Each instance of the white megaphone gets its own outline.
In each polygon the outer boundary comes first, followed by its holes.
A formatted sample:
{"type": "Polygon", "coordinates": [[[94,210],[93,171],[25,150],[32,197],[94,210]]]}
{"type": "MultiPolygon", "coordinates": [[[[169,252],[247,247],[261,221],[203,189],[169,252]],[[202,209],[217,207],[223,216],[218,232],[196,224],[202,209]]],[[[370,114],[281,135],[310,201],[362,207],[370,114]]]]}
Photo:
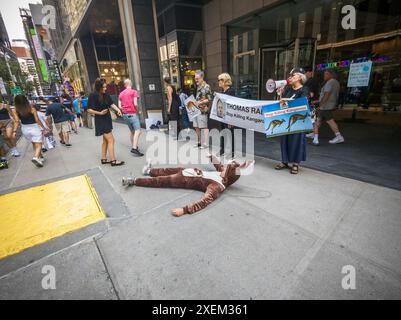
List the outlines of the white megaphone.
{"type": "Polygon", "coordinates": [[[266,83],[266,89],[268,93],[272,93],[276,90],[280,88],[282,88],[288,85],[288,80],[280,80],[276,81],[272,79],[269,79],[266,83]]]}

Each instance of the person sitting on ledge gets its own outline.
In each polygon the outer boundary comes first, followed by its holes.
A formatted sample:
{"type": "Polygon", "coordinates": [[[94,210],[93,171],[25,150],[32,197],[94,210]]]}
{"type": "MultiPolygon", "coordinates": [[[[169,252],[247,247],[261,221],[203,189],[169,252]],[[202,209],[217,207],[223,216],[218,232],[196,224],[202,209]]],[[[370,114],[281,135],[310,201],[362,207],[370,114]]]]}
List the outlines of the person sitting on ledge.
{"type": "Polygon", "coordinates": [[[192,214],[203,209],[219,197],[227,188],[238,180],[241,175],[241,171],[250,168],[254,165],[255,161],[250,161],[240,164],[234,160],[230,160],[226,166],[222,165],[216,156],[212,155],[208,155],[217,171],[205,171],[194,168],[184,169],[186,168],[161,168],[159,169],[153,168],[150,162],[144,167],[143,172],[144,176],[149,176],[152,178],[123,178],[122,184],[127,187],[134,186],[160,188],[176,188],[196,190],[204,192],[202,199],[183,208],[177,208],[172,210],[172,214],[178,218],[186,214],[192,214]]]}

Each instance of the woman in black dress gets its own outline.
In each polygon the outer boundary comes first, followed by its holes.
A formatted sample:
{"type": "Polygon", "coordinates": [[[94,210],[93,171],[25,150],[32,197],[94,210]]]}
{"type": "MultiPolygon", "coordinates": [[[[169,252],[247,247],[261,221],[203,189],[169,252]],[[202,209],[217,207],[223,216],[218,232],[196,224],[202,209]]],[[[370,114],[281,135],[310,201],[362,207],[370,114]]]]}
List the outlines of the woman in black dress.
{"type": "Polygon", "coordinates": [[[102,155],[101,164],[111,164],[111,166],[120,166],[125,164],[124,162],[116,160],[114,147],[115,141],[112,131],[113,129],[112,120],[109,108],[113,108],[119,116],[122,116],[120,109],[115,105],[110,96],[106,93],[107,85],[105,81],[101,79],[96,79],[94,86],[95,92],[91,93],[88,99],[88,113],[95,115],[95,132],[96,136],[103,136],[102,155]],[[108,153],[111,161],[107,160],[107,153],[108,153]]]}
{"type": "Polygon", "coordinates": [[[176,134],[177,138],[178,139],[181,127],[180,122],[179,108],[181,103],[181,101],[176,91],[175,87],[173,87],[171,83],[171,79],[169,77],[165,77],[164,79],[164,83],[167,91],[168,111],[169,121],[176,121],[177,123],[177,130],[176,134]]]}
{"type": "MultiPolygon", "coordinates": [[[[292,174],[299,174],[299,165],[301,161],[306,161],[306,133],[298,133],[281,137],[281,144],[282,162],[275,167],[276,170],[289,169],[291,170],[292,174]],[[293,164],[290,169],[289,162],[293,164]]],[[[290,72],[290,76],[288,80],[289,85],[284,91],[280,90],[278,92],[281,98],[292,99],[296,99],[304,97],[309,97],[309,90],[305,87],[303,85],[306,81],[305,71],[301,68],[295,68],[290,72]]]]}

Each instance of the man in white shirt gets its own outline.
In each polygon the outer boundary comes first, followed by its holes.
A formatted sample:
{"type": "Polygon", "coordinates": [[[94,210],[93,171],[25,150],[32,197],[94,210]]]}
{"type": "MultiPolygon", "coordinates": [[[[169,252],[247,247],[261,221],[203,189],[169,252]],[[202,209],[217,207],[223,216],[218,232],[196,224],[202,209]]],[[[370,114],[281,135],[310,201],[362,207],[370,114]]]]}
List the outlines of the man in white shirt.
{"type": "Polygon", "coordinates": [[[340,86],[339,82],[335,78],[334,71],[330,70],[326,70],[324,73],[324,80],[326,81],[321,91],[319,101],[313,101],[319,104],[317,120],[314,127],[314,135],[308,135],[309,138],[313,138],[313,145],[319,145],[319,129],[323,120],[325,120],[335,134],[335,138],[329,141],[330,144],[335,144],[344,143],[345,141],[344,137],[342,136],[336,123],[333,114],[333,110],[337,108],[339,95],[340,91],[340,86]]]}

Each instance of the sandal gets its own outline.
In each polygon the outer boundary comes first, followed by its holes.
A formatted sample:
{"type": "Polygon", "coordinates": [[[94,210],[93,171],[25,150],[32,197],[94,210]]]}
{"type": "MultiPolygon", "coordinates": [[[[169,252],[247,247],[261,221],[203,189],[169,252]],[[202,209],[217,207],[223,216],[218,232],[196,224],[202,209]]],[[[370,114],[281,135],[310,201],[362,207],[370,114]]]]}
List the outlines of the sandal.
{"type": "Polygon", "coordinates": [[[288,169],[290,168],[288,164],[287,163],[283,163],[283,162],[279,164],[275,167],[275,170],[279,170],[288,169]]]}
{"type": "Polygon", "coordinates": [[[101,163],[102,165],[111,164],[111,161],[109,161],[106,159],[101,159],[101,163]]]}
{"type": "Polygon", "coordinates": [[[294,164],[291,169],[291,174],[298,174],[299,172],[299,165],[295,164],[294,164]]]}
{"type": "Polygon", "coordinates": [[[115,160],[110,162],[112,167],[117,166],[121,166],[125,164],[125,162],[123,161],[119,161],[115,160]]]}

